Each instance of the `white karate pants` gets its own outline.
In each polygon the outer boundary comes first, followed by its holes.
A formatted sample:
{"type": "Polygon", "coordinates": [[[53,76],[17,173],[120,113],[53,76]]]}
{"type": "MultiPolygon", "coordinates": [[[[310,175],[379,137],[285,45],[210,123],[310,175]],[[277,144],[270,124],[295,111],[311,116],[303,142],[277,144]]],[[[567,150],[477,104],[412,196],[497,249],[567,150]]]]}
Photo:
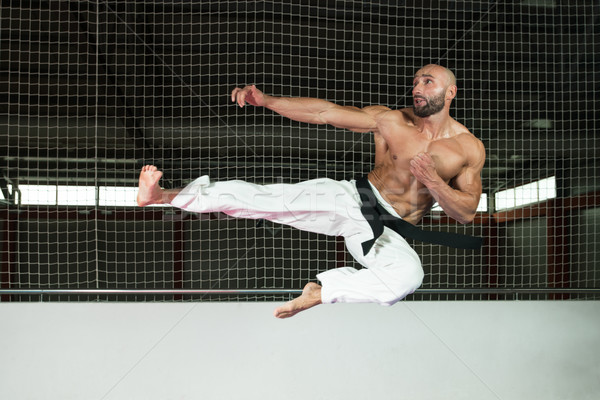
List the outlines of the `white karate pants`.
{"type": "MultiPolygon", "coordinates": [[[[316,275],[322,285],[322,303],[348,302],[372,302],[390,306],[415,291],[422,284],[423,272],[419,257],[402,236],[386,227],[368,254],[363,256],[362,242],[373,238],[372,230],[360,211],[361,203],[354,181],[337,181],[326,178],[311,180],[296,184],[281,184],[259,185],[237,180],[211,183],[208,176],[202,176],[187,186],[172,200],[171,205],[195,213],[220,212],[237,218],[262,219],[292,226],[298,229],[333,236],[343,236],[348,250],[357,261],[367,269],[356,270],[350,267],[335,268],[316,275]]],[[[397,215],[391,206],[385,202],[374,188],[379,200],[391,213],[397,215]]]]}

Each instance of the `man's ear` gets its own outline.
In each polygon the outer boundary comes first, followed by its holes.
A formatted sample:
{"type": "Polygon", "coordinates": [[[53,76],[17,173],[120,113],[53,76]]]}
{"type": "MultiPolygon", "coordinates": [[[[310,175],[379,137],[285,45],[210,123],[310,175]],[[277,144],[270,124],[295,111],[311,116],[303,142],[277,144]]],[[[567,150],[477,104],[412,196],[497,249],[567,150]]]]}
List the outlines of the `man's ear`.
{"type": "Polygon", "coordinates": [[[457,93],[457,86],[455,85],[451,85],[447,88],[446,93],[446,100],[453,100],[455,97],[457,93]]]}

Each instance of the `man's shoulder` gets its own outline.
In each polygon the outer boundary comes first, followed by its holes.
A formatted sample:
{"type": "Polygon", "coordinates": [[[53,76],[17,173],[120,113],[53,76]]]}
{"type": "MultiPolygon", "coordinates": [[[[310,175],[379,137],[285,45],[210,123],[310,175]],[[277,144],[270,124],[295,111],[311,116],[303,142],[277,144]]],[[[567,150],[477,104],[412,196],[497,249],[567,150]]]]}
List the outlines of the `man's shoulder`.
{"type": "Polygon", "coordinates": [[[467,128],[462,124],[455,120],[454,119],[454,124],[455,137],[457,140],[464,141],[473,145],[479,145],[483,146],[482,141],[478,138],[467,128]]]}
{"type": "Polygon", "coordinates": [[[393,121],[400,124],[405,125],[414,125],[416,121],[416,117],[413,112],[412,108],[392,109],[386,108],[385,116],[386,120],[393,121]]]}
{"type": "Polygon", "coordinates": [[[416,118],[413,108],[401,108],[401,109],[394,110],[402,115],[405,119],[410,121],[413,122],[414,122],[416,118]]]}
{"type": "Polygon", "coordinates": [[[388,107],[381,105],[372,105],[362,108],[362,111],[367,113],[373,116],[377,116],[378,114],[390,112],[388,111],[392,110],[388,107]]]}
{"type": "Polygon", "coordinates": [[[475,166],[482,167],[486,157],[485,152],[485,148],[483,142],[465,128],[465,130],[460,132],[454,137],[461,147],[466,155],[470,165],[475,166]]]}
{"type": "Polygon", "coordinates": [[[478,138],[462,124],[455,120],[454,121],[455,125],[454,126],[455,134],[452,139],[456,141],[463,150],[464,154],[466,154],[470,164],[482,165],[485,160],[485,147],[482,141],[478,138]]]}

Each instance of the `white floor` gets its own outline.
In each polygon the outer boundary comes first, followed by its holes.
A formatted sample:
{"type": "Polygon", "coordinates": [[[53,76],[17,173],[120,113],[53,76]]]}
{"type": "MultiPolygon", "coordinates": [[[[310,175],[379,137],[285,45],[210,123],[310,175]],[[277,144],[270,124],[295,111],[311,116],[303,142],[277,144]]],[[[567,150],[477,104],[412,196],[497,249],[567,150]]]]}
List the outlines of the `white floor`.
{"type": "Polygon", "coordinates": [[[321,305],[286,321],[271,317],[276,303],[117,303],[0,303],[0,399],[128,399],[286,399],[361,399],[430,399],[575,400],[598,399],[600,391],[600,302],[491,302],[402,302],[392,307],[372,305],[321,305]]]}

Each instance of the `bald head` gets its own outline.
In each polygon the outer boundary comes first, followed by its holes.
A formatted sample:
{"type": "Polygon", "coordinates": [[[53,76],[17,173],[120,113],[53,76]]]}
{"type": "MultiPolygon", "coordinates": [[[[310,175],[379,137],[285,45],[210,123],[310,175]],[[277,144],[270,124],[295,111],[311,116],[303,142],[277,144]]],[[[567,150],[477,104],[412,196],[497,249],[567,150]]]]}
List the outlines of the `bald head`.
{"type": "Polygon", "coordinates": [[[444,81],[446,87],[452,85],[456,85],[456,78],[453,72],[449,69],[443,66],[435,64],[428,64],[420,69],[415,75],[416,78],[423,75],[427,75],[435,77],[444,81]]]}
{"type": "Polygon", "coordinates": [[[449,110],[451,104],[457,93],[456,79],[454,74],[448,68],[434,64],[430,64],[423,67],[417,71],[413,80],[413,94],[415,115],[419,117],[427,117],[436,114],[444,109],[449,110]]]}

